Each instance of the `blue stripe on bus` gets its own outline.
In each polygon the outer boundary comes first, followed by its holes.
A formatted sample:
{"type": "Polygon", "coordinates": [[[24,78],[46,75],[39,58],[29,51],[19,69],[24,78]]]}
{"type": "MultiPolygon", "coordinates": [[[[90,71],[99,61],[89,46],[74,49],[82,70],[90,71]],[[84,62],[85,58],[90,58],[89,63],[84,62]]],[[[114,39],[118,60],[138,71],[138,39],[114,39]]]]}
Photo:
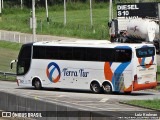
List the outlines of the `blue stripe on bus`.
{"type": "Polygon", "coordinates": [[[117,46],[114,48],[120,48],[127,49],[131,49],[131,47],[127,46],[117,46]]]}
{"type": "Polygon", "coordinates": [[[141,64],[144,69],[145,67],[145,58],[142,58],[142,60],[141,64]]]}
{"type": "MultiPolygon", "coordinates": [[[[120,77],[124,71],[131,62],[126,62],[121,64],[120,64],[115,71],[113,76],[112,77],[112,82],[113,86],[115,89],[115,91],[119,91],[119,89],[117,85],[115,84],[120,82],[120,77]]],[[[118,85],[119,85],[119,84],[118,83],[118,85]]]]}
{"type": "MultiPolygon", "coordinates": [[[[56,67],[54,67],[50,72],[50,77],[49,75],[50,80],[54,80],[52,78],[52,77],[54,70],[55,72],[56,67]]],[[[52,82],[54,81],[50,81],[52,82]]]]}

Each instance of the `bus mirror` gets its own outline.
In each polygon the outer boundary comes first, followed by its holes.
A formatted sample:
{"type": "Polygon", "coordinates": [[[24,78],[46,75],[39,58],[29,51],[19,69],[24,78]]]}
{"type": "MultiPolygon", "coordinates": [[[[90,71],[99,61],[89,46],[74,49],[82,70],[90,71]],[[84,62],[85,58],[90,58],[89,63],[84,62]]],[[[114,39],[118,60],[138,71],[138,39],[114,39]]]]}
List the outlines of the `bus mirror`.
{"type": "Polygon", "coordinates": [[[12,60],[10,64],[10,68],[12,69],[13,67],[13,63],[17,62],[17,60],[12,60]]]}

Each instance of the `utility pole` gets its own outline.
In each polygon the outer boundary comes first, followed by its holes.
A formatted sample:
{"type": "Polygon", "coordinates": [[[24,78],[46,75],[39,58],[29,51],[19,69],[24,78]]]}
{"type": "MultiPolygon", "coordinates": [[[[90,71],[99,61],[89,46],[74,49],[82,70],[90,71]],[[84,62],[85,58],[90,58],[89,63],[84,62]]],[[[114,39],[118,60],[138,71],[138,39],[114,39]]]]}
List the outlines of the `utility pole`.
{"type": "Polygon", "coordinates": [[[64,24],[66,27],[66,0],[64,0],[64,24]]]}
{"type": "Polygon", "coordinates": [[[21,0],[21,11],[23,8],[23,0],[21,0]]]}
{"type": "Polygon", "coordinates": [[[32,30],[33,36],[32,41],[35,42],[36,40],[36,24],[35,11],[35,0],[32,0],[32,30]]]}
{"type": "Polygon", "coordinates": [[[93,23],[92,14],[92,0],[90,0],[90,17],[91,27],[93,27],[93,23]]]}
{"type": "Polygon", "coordinates": [[[4,8],[4,4],[3,0],[2,1],[2,10],[4,8]]]}
{"type": "Polygon", "coordinates": [[[49,21],[48,8],[48,4],[47,0],[45,0],[46,12],[47,22],[49,25],[49,21]]]}
{"type": "Polygon", "coordinates": [[[2,16],[2,3],[1,2],[3,1],[0,0],[0,21],[2,18],[1,19],[2,16]]]}
{"type": "Polygon", "coordinates": [[[110,0],[109,9],[109,21],[111,21],[113,17],[113,7],[112,0],[110,0]]]}
{"type": "Polygon", "coordinates": [[[158,13],[159,25],[159,40],[158,38],[159,47],[158,51],[160,51],[160,3],[158,3],[158,13]]]}
{"type": "MultiPolygon", "coordinates": [[[[109,23],[111,24],[115,24],[111,22],[113,18],[113,3],[112,2],[114,1],[110,0],[109,5],[109,23]]],[[[111,37],[112,31],[115,31],[110,25],[109,30],[109,34],[111,37]]]]}

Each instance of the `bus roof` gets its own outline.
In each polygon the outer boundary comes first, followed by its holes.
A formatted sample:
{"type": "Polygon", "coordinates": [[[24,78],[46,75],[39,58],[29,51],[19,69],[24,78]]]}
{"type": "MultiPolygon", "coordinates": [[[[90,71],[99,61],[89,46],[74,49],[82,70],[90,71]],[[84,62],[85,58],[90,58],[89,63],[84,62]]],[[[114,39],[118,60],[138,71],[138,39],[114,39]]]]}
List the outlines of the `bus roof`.
{"type": "Polygon", "coordinates": [[[51,41],[45,41],[37,42],[33,43],[33,46],[65,46],[72,47],[70,46],[79,47],[97,47],[112,48],[116,47],[127,46],[131,48],[135,48],[140,47],[145,45],[150,46],[154,47],[153,46],[153,44],[139,43],[129,43],[131,44],[125,43],[111,43],[110,41],[106,40],[55,40],[51,41]]]}

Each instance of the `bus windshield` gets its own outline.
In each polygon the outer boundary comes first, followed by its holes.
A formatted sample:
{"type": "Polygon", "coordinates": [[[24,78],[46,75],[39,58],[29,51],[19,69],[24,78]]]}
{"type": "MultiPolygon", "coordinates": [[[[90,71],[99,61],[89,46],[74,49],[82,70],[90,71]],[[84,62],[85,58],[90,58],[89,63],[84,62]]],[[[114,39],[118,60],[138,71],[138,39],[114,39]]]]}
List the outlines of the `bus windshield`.
{"type": "Polygon", "coordinates": [[[31,60],[31,46],[22,46],[20,53],[18,57],[17,68],[17,75],[23,75],[27,73],[29,69],[31,60]]]}

